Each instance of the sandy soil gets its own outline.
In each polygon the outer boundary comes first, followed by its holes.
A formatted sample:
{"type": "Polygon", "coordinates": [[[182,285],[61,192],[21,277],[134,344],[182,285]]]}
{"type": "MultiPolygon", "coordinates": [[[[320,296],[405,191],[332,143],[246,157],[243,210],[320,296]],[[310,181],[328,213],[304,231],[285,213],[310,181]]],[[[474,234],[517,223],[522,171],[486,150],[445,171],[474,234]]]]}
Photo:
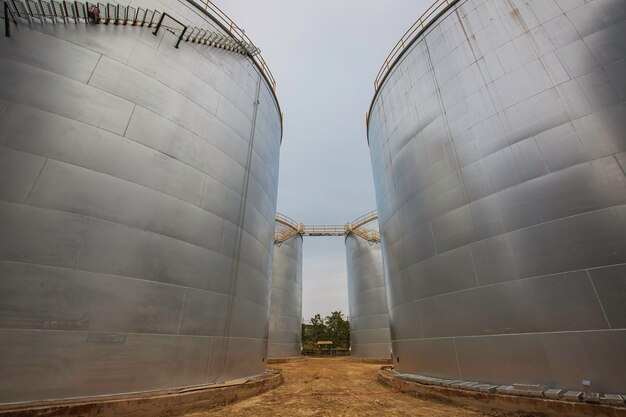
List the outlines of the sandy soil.
{"type": "Polygon", "coordinates": [[[227,406],[206,412],[188,414],[187,417],[222,416],[258,416],[262,417],[287,416],[402,416],[433,417],[444,416],[448,417],[483,416],[483,414],[447,405],[421,400],[412,396],[387,389],[376,382],[377,372],[381,365],[352,362],[344,358],[308,358],[298,361],[271,365],[272,368],[282,369],[286,381],[283,385],[267,393],[227,406]]]}

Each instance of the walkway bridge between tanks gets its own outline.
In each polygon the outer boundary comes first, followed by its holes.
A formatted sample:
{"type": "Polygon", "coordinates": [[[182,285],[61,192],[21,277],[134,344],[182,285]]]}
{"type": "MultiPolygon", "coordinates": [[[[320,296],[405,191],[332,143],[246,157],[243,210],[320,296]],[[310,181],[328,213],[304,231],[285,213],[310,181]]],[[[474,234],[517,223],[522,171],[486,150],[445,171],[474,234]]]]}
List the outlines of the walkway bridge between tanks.
{"type": "Polygon", "coordinates": [[[298,234],[302,236],[346,236],[352,233],[371,243],[380,243],[380,235],[378,231],[364,229],[363,226],[377,220],[378,216],[376,211],[371,211],[351,222],[341,225],[305,225],[279,213],[276,216],[276,222],[285,226],[287,226],[284,231],[277,231],[275,234],[275,243],[279,244],[298,234]]]}
{"type": "Polygon", "coordinates": [[[11,33],[11,21],[14,25],[23,24],[100,24],[127,25],[140,27],[153,28],[156,36],[161,28],[178,38],[174,47],[178,48],[181,42],[186,42],[211,46],[249,56],[259,68],[274,90],[276,89],[276,83],[264,60],[260,54],[260,49],[256,47],[242,29],[240,28],[217,7],[208,0],[203,0],[201,4],[191,0],[188,1],[201,11],[208,25],[216,27],[204,28],[186,25],[165,12],[111,3],[90,2],[59,0],[3,0],[3,17],[5,21],[5,36],[9,37],[11,33]],[[223,32],[218,31],[218,26],[223,32]]]}

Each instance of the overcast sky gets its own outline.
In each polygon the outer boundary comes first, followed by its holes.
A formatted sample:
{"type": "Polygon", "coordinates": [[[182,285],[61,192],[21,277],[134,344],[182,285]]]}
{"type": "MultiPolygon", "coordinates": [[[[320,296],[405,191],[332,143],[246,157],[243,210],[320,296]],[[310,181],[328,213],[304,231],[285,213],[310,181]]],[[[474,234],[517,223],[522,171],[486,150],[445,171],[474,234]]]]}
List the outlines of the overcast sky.
{"type": "MultiPolygon", "coordinates": [[[[284,132],[280,161],[278,211],[304,224],[342,224],[376,208],[370,158],[366,140],[365,115],[373,95],[373,80],[388,53],[402,35],[433,0],[327,0],[313,1],[291,0],[214,0],[250,37],[260,49],[277,82],[277,95],[284,114],[284,132]]],[[[348,313],[345,249],[343,238],[305,237],[303,248],[303,316],[307,320],[316,313],[325,315],[336,309],[348,313]]]]}

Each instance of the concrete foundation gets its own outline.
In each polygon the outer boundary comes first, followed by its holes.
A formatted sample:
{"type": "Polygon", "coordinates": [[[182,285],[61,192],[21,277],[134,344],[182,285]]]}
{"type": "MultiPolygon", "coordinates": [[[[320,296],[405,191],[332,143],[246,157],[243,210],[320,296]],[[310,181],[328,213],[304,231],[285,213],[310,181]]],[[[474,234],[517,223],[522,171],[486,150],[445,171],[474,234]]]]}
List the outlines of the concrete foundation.
{"type": "Polygon", "coordinates": [[[268,370],[263,374],[252,378],[235,380],[220,384],[188,387],[175,390],[166,390],[110,396],[103,396],[57,401],[41,401],[0,405],[0,417],[89,417],[93,416],[104,417],[142,417],[177,416],[199,411],[206,410],[236,402],[259,394],[275,388],[284,382],[282,372],[274,370],[268,370]]]}
{"type": "Polygon", "coordinates": [[[543,417],[611,417],[626,416],[626,408],[584,403],[575,403],[558,400],[479,392],[425,384],[399,379],[390,367],[382,367],[378,375],[378,382],[385,386],[406,393],[412,394],[420,398],[475,409],[493,415],[501,416],[526,415],[535,415],[543,417]]]}

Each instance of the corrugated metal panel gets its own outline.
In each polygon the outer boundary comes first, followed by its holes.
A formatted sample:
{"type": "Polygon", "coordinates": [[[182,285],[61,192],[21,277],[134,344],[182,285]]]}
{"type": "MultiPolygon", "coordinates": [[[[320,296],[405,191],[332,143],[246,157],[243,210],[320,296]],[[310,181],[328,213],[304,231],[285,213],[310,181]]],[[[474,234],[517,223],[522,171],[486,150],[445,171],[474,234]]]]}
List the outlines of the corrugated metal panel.
{"type": "MultiPolygon", "coordinates": [[[[107,25],[32,25],[22,25],[8,38],[0,38],[0,174],[0,402],[52,399],[161,389],[250,376],[264,372],[267,347],[271,269],[281,127],[277,103],[255,66],[245,56],[202,45],[184,44],[175,50],[164,30],[157,38],[147,28],[107,25]]],[[[180,10],[167,10],[186,22],[200,23],[197,13],[181,4],[180,10]]],[[[141,7],[163,7],[151,1],[141,1],[141,7]]]]}
{"type": "Polygon", "coordinates": [[[624,276],[621,264],[626,263],[626,101],[624,78],[626,51],[626,3],[619,0],[578,2],[551,0],[537,2],[468,0],[459,2],[428,28],[391,71],[372,106],[368,130],[388,280],[391,326],[395,365],[400,372],[496,383],[527,382],[577,389],[583,379],[591,379],[595,391],[626,392],[626,345],[624,276]]]}

